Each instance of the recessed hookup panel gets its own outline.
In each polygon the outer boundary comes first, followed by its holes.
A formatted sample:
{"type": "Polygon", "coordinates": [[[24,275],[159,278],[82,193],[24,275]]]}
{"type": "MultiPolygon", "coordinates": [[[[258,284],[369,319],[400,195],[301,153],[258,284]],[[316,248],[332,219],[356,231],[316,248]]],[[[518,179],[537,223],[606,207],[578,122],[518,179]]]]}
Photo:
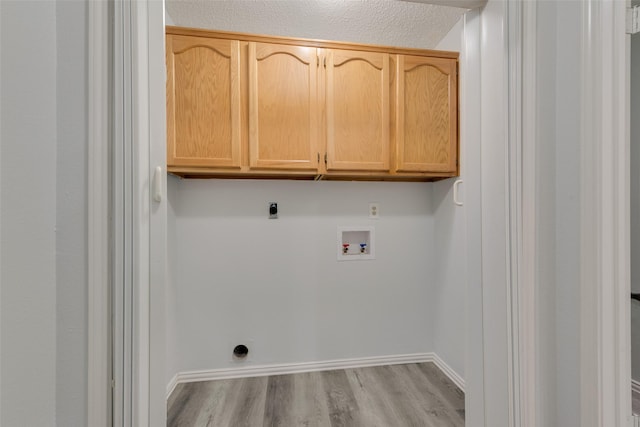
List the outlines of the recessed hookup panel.
{"type": "Polygon", "coordinates": [[[375,259],[375,229],[371,226],[339,226],[337,236],[337,261],[371,260],[375,259]]]}

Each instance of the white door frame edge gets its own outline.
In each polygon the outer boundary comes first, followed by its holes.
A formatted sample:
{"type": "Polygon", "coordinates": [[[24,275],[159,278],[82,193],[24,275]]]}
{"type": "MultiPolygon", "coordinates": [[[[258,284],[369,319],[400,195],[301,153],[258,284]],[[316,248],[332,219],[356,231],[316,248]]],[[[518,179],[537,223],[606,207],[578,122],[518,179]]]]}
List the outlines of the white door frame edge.
{"type": "Polygon", "coordinates": [[[629,241],[630,237],[629,212],[628,59],[628,37],[625,33],[625,1],[611,1],[589,0],[583,3],[582,24],[582,95],[580,179],[581,183],[581,255],[580,333],[581,349],[581,426],[588,427],[632,426],[631,395],[629,295],[629,241]]]}
{"type": "Polygon", "coordinates": [[[109,51],[109,2],[97,2],[89,1],[88,6],[88,42],[89,46],[88,87],[88,195],[88,353],[87,425],[98,427],[105,427],[111,424],[110,402],[111,380],[110,382],[109,307],[109,150],[111,96],[109,92],[111,65],[109,51]]]}
{"type": "MultiPolygon", "coordinates": [[[[582,92],[585,97],[582,102],[581,203],[582,268],[581,293],[581,419],[583,427],[631,426],[629,333],[628,310],[629,303],[628,250],[629,245],[628,156],[627,57],[624,29],[625,2],[589,0],[584,5],[582,38],[585,51],[583,61],[582,92]]],[[[108,111],[104,111],[104,100],[108,99],[109,41],[107,2],[89,2],[89,139],[89,268],[88,307],[89,311],[88,378],[88,425],[99,426],[108,424],[108,396],[110,384],[108,373],[108,217],[108,163],[108,111]]],[[[134,397],[140,425],[148,425],[155,411],[150,394],[149,308],[147,299],[147,308],[137,312],[137,337],[145,346],[137,352],[139,368],[147,371],[137,379],[140,392],[134,397]]],[[[518,316],[520,330],[514,332],[512,350],[519,358],[512,372],[519,377],[520,385],[536,371],[526,369],[526,358],[535,357],[527,337],[533,327],[520,307],[512,307],[511,317],[518,316]]],[[[150,10],[164,4],[148,0],[137,4],[133,27],[138,47],[148,46],[150,10]]],[[[529,420],[532,398],[526,389],[511,409],[521,411],[523,419],[529,420]]],[[[140,170],[139,184],[149,183],[150,172],[149,159],[140,158],[146,170],[140,170]]],[[[140,91],[136,109],[149,112],[149,94],[140,91]]],[[[137,124],[140,136],[149,139],[146,112],[137,124]]],[[[149,213],[152,200],[145,194],[139,212],[149,213]]],[[[518,301],[522,301],[528,288],[522,287],[518,301]]],[[[147,234],[145,247],[138,247],[139,251],[149,251],[147,234]]],[[[144,274],[148,293],[149,270],[144,274]]],[[[531,226],[524,217],[523,227],[531,226]]],[[[150,258],[139,254],[141,261],[150,258]]]]}

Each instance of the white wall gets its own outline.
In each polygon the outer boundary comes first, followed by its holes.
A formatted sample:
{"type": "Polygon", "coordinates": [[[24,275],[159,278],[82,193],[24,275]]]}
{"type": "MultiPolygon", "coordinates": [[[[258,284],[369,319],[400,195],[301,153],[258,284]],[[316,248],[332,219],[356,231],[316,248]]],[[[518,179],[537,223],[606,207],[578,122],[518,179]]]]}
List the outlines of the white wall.
{"type": "MultiPolygon", "coordinates": [[[[2,284],[3,276],[1,273],[3,260],[2,253],[3,244],[2,231],[3,222],[2,219],[3,214],[2,203],[3,199],[2,194],[2,175],[0,172],[0,310],[2,306],[2,284]]],[[[3,404],[1,382],[2,384],[2,371],[3,367],[2,360],[2,317],[0,313],[0,425],[1,425],[3,416],[2,405],[3,404]]],[[[1,100],[0,103],[0,167],[2,164],[2,143],[3,139],[2,126],[2,112],[3,108],[1,100]]],[[[2,93],[3,81],[2,77],[3,73],[3,55],[0,53],[0,101],[2,98],[2,93]]],[[[0,3],[0,49],[2,46],[2,40],[4,39],[2,29],[3,16],[2,11],[2,6],[0,3]]]]}
{"type": "Polygon", "coordinates": [[[1,104],[0,228],[2,232],[0,254],[1,307],[0,311],[1,361],[0,402],[2,409],[0,424],[4,426],[80,426],[86,423],[86,139],[86,2],[81,0],[51,1],[2,1],[0,6],[1,104]]]}
{"type": "Polygon", "coordinates": [[[538,335],[537,368],[540,374],[538,379],[541,385],[537,396],[540,408],[540,426],[553,426],[557,415],[556,354],[556,204],[556,92],[557,30],[557,8],[554,2],[540,2],[538,9],[538,22],[545,28],[539,32],[537,79],[538,89],[537,93],[539,105],[536,111],[538,120],[537,132],[538,142],[536,162],[545,167],[545,171],[537,176],[538,218],[538,245],[545,250],[538,252],[537,278],[538,282],[536,301],[539,312],[539,327],[542,332],[538,335]]]}
{"type": "MultiPolygon", "coordinates": [[[[557,39],[548,43],[555,43],[557,47],[556,60],[556,143],[555,182],[556,188],[556,281],[555,285],[556,311],[556,342],[555,349],[557,361],[555,376],[557,387],[557,419],[548,425],[579,426],[581,421],[575,415],[580,411],[580,377],[579,364],[575,362],[580,359],[580,310],[577,297],[580,293],[580,202],[579,194],[580,184],[580,132],[581,90],[580,86],[581,64],[581,2],[557,2],[557,39]]],[[[546,55],[544,48],[540,47],[540,55],[546,55]]],[[[546,174],[551,172],[541,164],[546,174]]],[[[548,333],[555,329],[547,329],[548,333]]]]}
{"type": "MultiPolygon", "coordinates": [[[[251,363],[285,363],[434,351],[434,327],[437,323],[446,362],[462,375],[464,362],[464,317],[459,314],[465,298],[460,298],[462,271],[446,263],[447,274],[441,275],[437,263],[456,250],[463,241],[464,228],[456,229],[447,214],[452,213],[449,191],[452,179],[440,184],[438,197],[432,195],[433,183],[243,181],[213,180],[180,180],[169,177],[169,250],[171,277],[167,307],[168,333],[168,379],[180,371],[234,366],[230,357],[232,344],[251,339],[255,349],[251,363]],[[377,242],[376,261],[336,262],[336,227],[344,225],[375,225],[377,242]],[[266,219],[266,204],[272,200],[280,202],[282,218],[275,221],[266,219]],[[376,221],[366,218],[369,201],[379,201],[382,219],[376,221]],[[443,222],[436,227],[434,202],[443,222]],[[453,286],[444,286],[445,281],[457,281],[453,286]]],[[[287,24],[264,19],[264,14],[241,12],[237,2],[214,4],[215,13],[205,13],[200,2],[168,2],[167,10],[176,25],[205,27],[254,33],[280,34],[337,40],[425,47],[423,35],[410,33],[398,18],[380,12],[384,2],[371,3],[368,16],[351,20],[350,25],[328,25],[341,7],[345,8],[345,20],[354,13],[355,2],[340,3],[333,11],[321,2],[306,2],[306,11],[300,11],[295,2],[259,2],[251,5],[259,10],[285,7],[287,24]],[[386,19],[386,32],[374,31],[362,21],[386,19]]],[[[452,32],[450,48],[460,50],[461,21],[452,32]]],[[[431,6],[397,2],[394,7],[424,11],[431,6]]]]}
{"type": "Polygon", "coordinates": [[[432,289],[435,254],[430,184],[424,183],[392,183],[287,181],[171,180],[169,198],[175,217],[175,244],[171,257],[173,303],[177,325],[176,342],[168,347],[177,352],[177,371],[231,367],[232,344],[252,340],[252,363],[258,364],[320,361],[334,359],[432,352],[432,289]],[[371,225],[375,227],[376,260],[337,262],[337,227],[371,225]],[[267,220],[267,206],[270,201],[279,202],[280,219],[267,220]],[[380,220],[368,219],[368,204],[372,200],[380,203],[380,220]]]}
{"type": "Polygon", "coordinates": [[[460,133],[461,139],[461,172],[465,178],[463,191],[464,211],[466,218],[466,247],[463,254],[466,258],[467,283],[465,297],[466,302],[465,355],[465,422],[468,427],[484,426],[485,416],[484,384],[485,366],[483,347],[484,343],[484,310],[482,272],[482,211],[481,154],[484,148],[481,143],[481,70],[483,42],[481,35],[482,18],[479,10],[468,11],[464,16],[463,47],[460,63],[460,103],[461,125],[460,133]]]}
{"type": "MultiPolygon", "coordinates": [[[[631,36],[631,61],[630,130],[630,157],[631,193],[630,197],[631,211],[630,221],[631,225],[631,291],[635,293],[640,292],[640,34],[631,36]]],[[[631,310],[632,379],[640,382],[640,303],[636,301],[631,301],[631,310]]]]}
{"type": "Polygon", "coordinates": [[[168,175],[167,180],[167,256],[166,299],[165,313],[166,323],[166,349],[165,353],[166,361],[166,377],[168,382],[180,369],[179,353],[175,347],[178,341],[178,335],[177,300],[174,296],[180,292],[180,287],[181,282],[180,278],[176,276],[175,267],[176,263],[175,260],[178,254],[178,245],[176,221],[175,206],[178,202],[177,192],[179,187],[180,180],[172,175],[168,175]]]}
{"type": "Polygon", "coordinates": [[[87,201],[87,41],[87,3],[83,0],[56,1],[57,37],[57,149],[56,174],[56,292],[57,296],[56,407],[57,426],[81,426],[86,423],[87,355],[87,201]]]}
{"type": "Polygon", "coordinates": [[[537,353],[539,381],[539,426],[580,426],[580,392],[579,359],[580,313],[579,309],[580,287],[579,193],[580,189],[580,60],[580,4],[576,2],[538,2],[537,101],[537,183],[538,259],[537,272],[538,346],[537,353]]]}
{"type": "Polygon", "coordinates": [[[506,83],[506,29],[505,22],[507,3],[502,0],[490,0],[481,11],[481,62],[480,73],[481,103],[480,107],[481,125],[480,133],[481,143],[480,157],[481,167],[480,175],[481,189],[482,300],[476,302],[482,304],[484,374],[483,383],[485,414],[483,425],[494,427],[510,426],[509,418],[508,337],[508,323],[509,288],[507,258],[508,250],[506,234],[508,219],[506,215],[507,160],[507,127],[508,113],[506,83]]]}
{"type": "Polygon", "coordinates": [[[52,1],[2,1],[0,22],[1,88],[0,115],[2,119],[0,181],[0,227],[2,231],[0,267],[2,290],[0,313],[2,358],[0,392],[2,415],[0,422],[3,426],[55,426],[56,402],[56,144],[57,129],[56,106],[56,33],[56,3],[52,1]]]}
{"type": "MultiPolygon", "coordinates": [[[[467,265],[467,256],[466,208],[453,204],[453,184],[455,178],[434,182],[431,202],[434,209],[434,244],[437,249],[435,256],[436,274],[431,291],[430,298],[434,302],[432,320],[434,333],[434,351],[459,374],[464,377],[465,350],[464,333],[466,326],[466,316],[462,315],[461,307],[466,307],[467,265]]],[[[442,50],[462,51],[464,20],[461,18],[435,48],[442,50]]],[[[466,173],[465,164],[462,164],[460,179],[474,179],[466,173]]],[[[461,140],[461,153],[464,152],[466,141],[461,140]]],[[[461,186],[460,198],[464,198],[464,190],[461,186]]]]}

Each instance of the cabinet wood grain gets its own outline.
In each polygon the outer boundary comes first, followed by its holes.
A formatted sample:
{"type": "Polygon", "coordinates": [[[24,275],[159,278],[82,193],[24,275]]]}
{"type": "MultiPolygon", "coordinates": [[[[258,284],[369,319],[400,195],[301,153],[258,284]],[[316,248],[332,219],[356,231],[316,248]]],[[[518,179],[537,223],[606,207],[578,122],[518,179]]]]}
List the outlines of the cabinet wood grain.
{"type": "Polygon", "coordinates": [[[333,50],[328,50],[326,56],[326,97],[327,131],[327,170],[358,170],[387,171],[389,167],[389,55],[384,53],[333,50]]]}
{"type": "Polygon", "coordinates": [[[241,167],[241,150],[240,89],[239,74],[240,66],[239,41],[174,35],[167,38],[167,161],[169,165],[241,167]]]}
{"type": "Polygon", "coordinates": [[[315,48],[250,42],[249,47],[249,130],[250,168],[303,169],[318,169],[318,112],[317,89],[317,56],[315,48]]]}
{"type": "Polygon", "coordinates": [[[167,171],[186,177],[369,180],[435,180],[458,175],[458,98],[457,53],[212,31],[167,26],[167,171]]]}
{"type": "Polygon", "coordinates": [[[457,63],[448,59],[399,55],[397,61],[397,76],[396,121],[397,171],[404,172],[457,172],[457,86],[456,81],[457,63]]]}

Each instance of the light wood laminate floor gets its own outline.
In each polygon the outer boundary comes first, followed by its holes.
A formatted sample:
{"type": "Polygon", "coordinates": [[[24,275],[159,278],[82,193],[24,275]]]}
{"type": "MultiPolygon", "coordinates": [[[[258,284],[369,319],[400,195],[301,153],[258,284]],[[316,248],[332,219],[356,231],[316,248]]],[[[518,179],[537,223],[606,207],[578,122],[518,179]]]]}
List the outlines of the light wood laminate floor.
{"type": "Polygon", "coordinates": [[[435,427],[464,426],[464,394],[432,363],[420,363],[294,374],[179,384],[169,398],[167,426],[172,427],[253,427],[266,426],[295,427],[299,426],[312,427],[435,427]]]}

